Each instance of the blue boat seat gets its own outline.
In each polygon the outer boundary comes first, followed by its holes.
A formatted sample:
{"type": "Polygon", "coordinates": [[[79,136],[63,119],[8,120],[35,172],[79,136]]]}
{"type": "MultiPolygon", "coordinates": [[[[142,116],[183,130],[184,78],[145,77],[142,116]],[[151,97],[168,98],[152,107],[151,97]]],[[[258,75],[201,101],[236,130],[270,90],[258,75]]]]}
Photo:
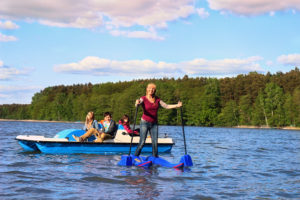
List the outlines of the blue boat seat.
{"type": "MultiPolygon", "coordinates": [[[[58,133],[53,137],[56,138],[66,138],[70,141],[77,141],[71,136],[74,135],[76,136],[79,137],[85,133],[85,131],[80,129],[68,129],[64,130],[58,133]]],[[[127,131],[125,130],[123,125],[119,124],[118,125],[118,130],[124,130],[125,133],[127,131]]],[[[88,138],[88,141],[91,142],[95,140],[96,139],[95,136],[92,136],[88,138]]]]}

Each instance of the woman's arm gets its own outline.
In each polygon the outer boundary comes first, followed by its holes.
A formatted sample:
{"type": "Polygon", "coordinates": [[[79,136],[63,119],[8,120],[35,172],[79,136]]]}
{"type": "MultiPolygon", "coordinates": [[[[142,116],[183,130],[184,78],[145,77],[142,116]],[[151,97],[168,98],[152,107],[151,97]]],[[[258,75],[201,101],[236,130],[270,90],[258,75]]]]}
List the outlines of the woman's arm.
{"type": "Polygon", "coordinates": [[[178,108],[182,106],[182,102],[179,101],[177,104],[172,104],[174,105],[167,104],[161,100],[160,99],[160,104],[163,108],[168,109],[178,108]]]}
{"type": "Polygon", "coordinates": [[[92,126],[92,128],[96,128],[94,129],[99,130],[99,126],[97,120],[94,120],[92,126]]]}
{"type": "Polygon", "coordinates": [[[133,130],[131,130],[130,125],[124,125],[124,128],[127,132],[128,133],[130,134],[133,133],[133,130]]]}

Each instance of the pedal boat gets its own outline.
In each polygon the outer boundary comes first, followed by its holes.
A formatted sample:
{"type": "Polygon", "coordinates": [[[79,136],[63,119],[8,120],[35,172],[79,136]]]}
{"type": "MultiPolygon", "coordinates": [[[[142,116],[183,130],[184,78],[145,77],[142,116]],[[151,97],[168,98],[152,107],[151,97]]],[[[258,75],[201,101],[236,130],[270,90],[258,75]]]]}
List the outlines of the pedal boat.
{"type": "MultiPolygon", "coordinates": [[[[15,138],[23,149],[26,151],[39,151],[43,153],[50,154],[72,154],[76,153],[81,154],[115,154],[128,153],[130,148],[131,136],[127,134],[125,130],[119,127],[119,128],[114,139],[104,140],[103,143],[98,143],[94,142],[95,138],[94,136],[90,137],[88,141],[82,142],[77,142],[71,135],[80,136],[86,132],[84,130],[72,129],[67,129],[62,131],[58,133],[52,138],[36,135],[19,135],[15,138]]],[[[174,145],[173,139],[168,137],[163,138],[158,138],[158,153],[169,153],[174,145]]],[[[151,138],[147,138],[144,146],[142,150],[143,153],[152,153],[152,143],[151,138]]],[[[132,154],[135,150],[139,141],[140,137],[137,136],[133,137],[131,150],[132,154]]]]}

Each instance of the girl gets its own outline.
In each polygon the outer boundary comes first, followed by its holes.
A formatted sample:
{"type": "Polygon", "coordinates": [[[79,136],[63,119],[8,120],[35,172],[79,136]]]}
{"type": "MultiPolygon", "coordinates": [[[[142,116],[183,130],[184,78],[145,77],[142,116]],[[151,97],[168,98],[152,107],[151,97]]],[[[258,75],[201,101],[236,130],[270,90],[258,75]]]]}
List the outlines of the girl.
{"type": "Polygon", "coordinates": [[[86,117],[85,124],[83,128],[86,132],[85,134],[79,137],[74,135],[72,135],[74,139],[78,142],[83,142],[89,137],[93,135],[97,138],[95,141],[96,142],[102,142],[101,138],[99,139],[98,140],[99,134],[99,126],[97,120],[94,119],[94,112],[90,111],[87,115],[86,117]]]}
{"type": "Polygon", "coordinates": [[[92,128],[98,129],[98,125],[97,120],[94,119],[94,112],[90,111],[90,113],[89,111],[86,117],[85,124],[83,128],[86,131],[90,130],[92,128]]]}
{"type": "Polygon", "coordinates": [[[119,124],[123,125],[124,129],[126,130],[129,135],[134,136],[139,136],[139,129],[135,129],[134,132],[130,127],[130,123],[128,115],[125,114],[119,121],[119,124]]]}

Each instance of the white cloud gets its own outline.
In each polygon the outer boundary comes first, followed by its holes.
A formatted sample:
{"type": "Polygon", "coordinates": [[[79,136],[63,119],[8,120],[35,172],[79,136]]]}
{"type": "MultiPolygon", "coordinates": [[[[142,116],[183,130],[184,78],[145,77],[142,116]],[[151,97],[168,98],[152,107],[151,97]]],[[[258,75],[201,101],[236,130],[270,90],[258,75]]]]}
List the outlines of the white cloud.
{"type": "Polygon", "coordinates": [[[160,40],[164,40],[164,37],[158,36],[156,32],[154,31],[123,31],[117,30],[114,30],[110,31],[110,34],[114,36],[124,36],[130,38],[138,38],[147,39],[160,40]]]}
{"type": "Polygon", "coordinates": [[[17,41],[17,38],[13,36],[3,35],[5,34],[0,33],[0,42],[4,42],[17,41]]]}
{"type": "Polygon", "coordinates": [[[29,91],[42,89],[42,87],[38,86],[27,86],[13,85],[15,86],[8,85],[10,86],[4,85],[0,85],[0,92],[5,93],[16,92],[25,91],[29,91]]]}
{"type": "Polygon", "coordinates": [[[39,24],[40,23],[44,25],[59,27],[63,28],[67,27],[78,28],[94,28],[103,24],[102,16],[93,16],[90,12],[90,16],[88,15],[84,17],[78,17],[72,21],[66,22],[46,20],[39,20],[39,24]]]}
{"type": "Polygon", "coordinates": [[[19,26],[11,21],[8,20],[4,22],[0,21],[0,29],[12,29],[10,30],[14,29],[18,29],[19,27],[19,26]]]}
{"type": "Polygon", "coordinates": [[[150,0],[130,1],[116,0],[106,1],[84,0],[76,0],[78,1],[68,0],[61,1],[55,0],[46,0],[42,1],[30,0],[23,1],[15,0],[2,0],[0,3],[0,18],[12,20],[29,20],[38,22],[45,25],[61,27],[87,28],[108,27],[112,30],[121,30],[137,26],[143,29],[141,32],[129,30],[128,33],[122,35],[129,37],[146,38],[154,39],[152,37],[159,38],[149,31],[152,28],[166,28],[168,22],[174,21],[179,19],[188,17],[196,12],[194,0],[166,0],[154,1],[150,0]]]}
{"type": "Polygon", "coordinates": [[[222,75],[246,73],[252,71],[256,71],[260,72],[264,71],[258,62],[262,60],[262,58],[257,56],[255,57],[251,57],[244,59],[234,59],[212,60],[212,61],[201,58],[177,63],[156,62],[149,60],[138,60],[118,61],[100,58],[98,57],[87,57],[76,63],[63,64],[54,66],[54,71],[64,73],[86,74],[101,75],[105,75],[112,76],[116,75],[133,76],[146,77],[179,76],[184,74],[191,75],[222,75]]]}
{"type": "Polygon", "coordinates": [[[204,59],[195,59],[191,61],[185,62],[179,64],[184,70],[186,74],[197,75],[216,75],[239,74],[243,74],[247,73],[251,71],[256,71],[260,72],[264,71],[261,67],[258,61],[264,59],[258,56],[253,56],[255,57],[251,57],[244,59],[232,59],[214,60],[212,61],[204,59]]]}
{"type": "Polygon", "coordinates": [[[30,103],[32,97],[34,93],[35,93],[42,89],[42,87],[38,86],[34,86],[12,85],[6,86],[8,85],[0,85],[0,104],[4,104],[21,103],[30,103]]]}
{"type": "Polygon", "coordinates": [[[272,17],[275,16],[275,12],[273,11],[272,11],[268,14],[272,17]]]}
{"type": "Polygon", "coordinates": [[[282,55],[277,58],[277,61],[282,64],[284,65],[295,66],[300,66],[300,54],[290,54],[288,55],[282,55]]]}
{"type": "Polygon", "coordinates": [[[208,13],[204,8],[200,8],[196,10],[198,11],[197,12],[199,16],[203,19],[207,18],[208,16],[209,18],[210,13],[209,15],[209,11],[208,13]]]}
{"type": "Polygon", "coordinates": [[[236,0],[208,0],[209,5],[211,9],[215,10],[224,11],[230,12],[242,15],[257,15],[271,13],[271,17],[276,11],[293,10],[300,10],[300,0],[250,0],[246,1],[236,0]]]}
{"type": "Polygon", "coordinates": [[[96,75],[112,75],[116,74],[123,75],[136,75],[143,76],[146,74],[161,74],[165,75],[166,71],[168,74],[168,68],[173,68],[172,64],[168,64],[163,62],[156,63],[150,60],[139,60],[119,61],[111,60],[95,57],[87,57],[77,63],[72,63],[54,66],[54,71],[58,72],[71,73],[92,73],[96,75]]]}
{"type": "Polygon", "coordinates": [[[11,67],[5,66],[3,62],[4,61],[0,61],[0,81],[3,80],[10,80],[16,78],[18,76],[22,75],[26,75],[32,70],[28,69],[18,69],[11,67]]]}

